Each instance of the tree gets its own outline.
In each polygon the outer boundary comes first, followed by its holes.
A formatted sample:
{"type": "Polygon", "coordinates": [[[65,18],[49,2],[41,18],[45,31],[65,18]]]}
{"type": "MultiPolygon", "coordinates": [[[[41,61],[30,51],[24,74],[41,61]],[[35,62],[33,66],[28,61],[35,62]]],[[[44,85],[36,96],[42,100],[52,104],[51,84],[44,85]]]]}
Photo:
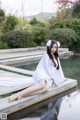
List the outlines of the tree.
{"type": "Polygon", "coordinates": [[[2,23],[2,22],[5,18],[5,14],[4,10],[0,9],[0,23],[2,23]]]}
{"type": "Polygon", "coordinates": [[[47,32],[46,28],[39,25],[34,26],[32,27],[32,31],[33,39],[32,37],[33,40],[38,46],[44,44],[46,38],[47,32]]]}
{"type": "Polygon", "coordinates": [[[80,4],[74,4],[72,12],[72,15],[75,17],[80,18],[80,4]]]}
{"type": "Polygon", "coordinates": [[[10,16],[12,15],[8,16],[7,16],[6,20],[3,25],[2,30],[2,32],[8,32],[12,30],[14,30],[14,29],[18,22],[16,17],[14,16],[10,16]]]}
{"type": "Polygon", "coordinates": [[[69,4],[67,3],[75,4],[79,2],[79,0],[74,0],[76,1],[70,0],[58,0],[58,3],[63,4],[69,4]]]}
{"type": "Polygon", "coordinates": [[[31,26],[32,25],[38,24],[38,20],[34,17],[30,22],[31,26]]]}
{"type": "Polygon", "coordinates": [[[34,17],[30,22],[31,25],[39,25],[44,27],[45,25],[41,22],[38,20],[36,20],[38,19],[34,17]]]}

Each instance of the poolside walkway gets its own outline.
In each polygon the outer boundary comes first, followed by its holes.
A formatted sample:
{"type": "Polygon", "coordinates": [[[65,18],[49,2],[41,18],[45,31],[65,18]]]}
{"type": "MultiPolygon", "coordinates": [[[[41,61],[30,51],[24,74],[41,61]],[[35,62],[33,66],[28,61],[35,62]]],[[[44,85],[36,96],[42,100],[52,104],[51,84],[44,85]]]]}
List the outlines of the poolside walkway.
{"type": "MultiPolygon", "coordinates": [[[[22,57],[27,56],[37,55],[44,54],[46,50],[46,48],[44,47],[38,47],[34,48],[22,48],[14,49],[10,49],[0,50],[0,60],[9,59],[22,57]]],[[[59,48],[59,51],[62,52],[68,52],[68,48],[59,48]]]]}
{"type": "MultiPolygon", "coordinates": [[[[46,51],[46,48],[44,47],[37,47],[35,48],[22,48],[18,49],[20,48],[16,49],[12,49],[0,50],[0,64],[8,65],[17,64],[21,62],[21,63],[24,62],[29,62],[33,60],[36,61],[34,60],[39,60],[46,51]]],[[[68,57],[74,53],[72,51],[68,51],[68,48],[59,48],[59,56],[62,57],[63,57],[63,56],[67,58],[68,57]]]]}

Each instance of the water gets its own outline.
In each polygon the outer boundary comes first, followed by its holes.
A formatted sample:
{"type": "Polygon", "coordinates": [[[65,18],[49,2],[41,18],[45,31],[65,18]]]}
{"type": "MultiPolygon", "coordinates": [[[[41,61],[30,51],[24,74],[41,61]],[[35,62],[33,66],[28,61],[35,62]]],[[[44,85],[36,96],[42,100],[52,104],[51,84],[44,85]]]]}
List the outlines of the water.
{"type": "Polygon", "coordinates": [[[78,82],[78,86],[80,89],[80,56],[73,56],[68,59],[61,59],[61,63],[65,76],[69,78],[76,79],[78,82]]]}
{"type": "Polygon", "coordinates": [[[57,120],[80,120],[80,93],[76,94],[78,95],[73,96],[65,97],[63,101],[62,102],[60,109],[60,112],[58,117],[59,119],[57,120]]]}
{"type": "MultiPolygon", "coordinates": [[[[64,72],[65,77],[73,79],[76,79],[78,82],[78,86],[80,89],[80,56],[72,56],[66,59],[62,59],[60,60],[61,62],[62,68],[64,72]]],[[[30,70],[34,71],[35,70],[38,63],[38,60],[37,62],[32,64],[28,64],[28,66],[25,62],[23,65],[19,65],[18,67],[24,69],[30,70]]]]}
{"type": "Polygon", "coordinates": [[[20,119],[23,120],[80,120],[80,93],[77,92],[79,91],[76,91],[63,97],[59,98],[54,102],[50,102],[49,104],[45,105],[40,108],[36,110],[35,110],[29,114],[24,117],[27,119],[20,119]]]}
{"type": "MultiPolygon", "coordinates": [[[[72,79],[76,79],[78,82],[78,90],[70,94],[60,98],[58,100],[57,99],[55,103],[51,103],[47,104],[47,106],[40,108],[36,111],[33,112],[26,116],[26,120],[80,120],[80,56],[72,56],[67,59],[61,59],[61,63],[63,71],[64,71],[65,77],[72,78],[72,79]],[[38,113],[38,117],[37,115],[38,113]]],[[[38,63],[33,63],[35,64],[27,65],[23,65],[17,66],[20,68],[31,70],[35,71],[33,70],[35,70],[38,63]]]]}

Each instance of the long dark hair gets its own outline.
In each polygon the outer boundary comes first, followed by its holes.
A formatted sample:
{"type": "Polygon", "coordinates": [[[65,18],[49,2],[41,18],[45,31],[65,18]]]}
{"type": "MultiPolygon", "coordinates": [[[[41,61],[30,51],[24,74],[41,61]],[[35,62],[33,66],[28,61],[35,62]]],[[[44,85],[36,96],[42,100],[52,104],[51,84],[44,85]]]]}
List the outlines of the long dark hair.
{"type": "Polygon", "coordinates": [[[55,41],[51,41],[51,45],[49,46],[47,46],[47,53],[49,56],[49,58],[53,61],[55,68],[57,66],[56,70],[57,69],[59,69],[58,54],[58,47],[57,42],[55,41]],[[52,55],[51,54],[51,49],[54,44],[56,44],[57,46],[57,48],[55,52],[53,53],[57,62],[58,66],[56,64],[55,60],[54,60],[52,55]]]}

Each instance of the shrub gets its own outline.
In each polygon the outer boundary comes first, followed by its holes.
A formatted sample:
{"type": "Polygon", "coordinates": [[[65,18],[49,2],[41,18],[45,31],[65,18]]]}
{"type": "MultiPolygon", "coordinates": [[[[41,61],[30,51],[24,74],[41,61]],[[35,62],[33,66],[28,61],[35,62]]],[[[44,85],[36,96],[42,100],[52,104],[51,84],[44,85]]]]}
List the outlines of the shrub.
{"type": "Polygon", "coordinates": [[[6,19],[5,23],[4,23],[2,28],[2,32],[8,32],[12,30],[14,30],[14,29],[18,22],[16,17],[14,16],[8,16],[6,19]]]}
{"type": "Polygon", "coordinates": [[[78,36],[74,30],[65,28],[57,28],[53,30],[50,35],[50,38],[53,39],[57,40],[61,42],[62,47],[68,47],[69,48],[75,40],[76,42],[78,37],[78,36]]]}
{"type": "Polygon", "coordinates": [[[24,47],[22,48],[27,47],[31,47],[36,45],[34,43],[31,39],[31,34],[29,32],[18,30],[14,31],[13,31],[3,34],[0,39],[3,41],[1,42],[6,42],[10,48],[21,48],[24,47]]]}
{"type": "Polygon", "coordinates": [[[8,43],[2,43],[0,40],[0,49],[5,49],[9,48],[7,44],[8,43]]]}
{"type": "Polygon", "coordinates": [[[56,28],[67,28],[75,30],[79,35],[80,33],[80,19],[74,18],[68,18],[70,19],[66,19],[62,21],[57,21],[52,23],[52,25],[50,22],[50,29],[52,29],[52,30],[56,28]]]}
{"type": "Polygon", "coordinates": [[[79,35],[77,41],[74,41],[70,47],[69,49],[73,51],[78,52],[80,53],[80,37],[79,35]]]}
{"type": "Polygon", "coordinates": [[[80,35],[80,19],[74,18],[66,20],[65,19],[65,24],[66,28],[68,28],[72,29],[76,31],[76,33],[80,35]]]}
{"type": "Polygon", "coordinates": [[[32,38],[34,42],[38,45],[40,45],[44,44],[46,38],[47,32],[47,30],[45,29],[46,28],[39,25],[37,25],[32,27],[32,32],[33,38],[32,38]]]}

